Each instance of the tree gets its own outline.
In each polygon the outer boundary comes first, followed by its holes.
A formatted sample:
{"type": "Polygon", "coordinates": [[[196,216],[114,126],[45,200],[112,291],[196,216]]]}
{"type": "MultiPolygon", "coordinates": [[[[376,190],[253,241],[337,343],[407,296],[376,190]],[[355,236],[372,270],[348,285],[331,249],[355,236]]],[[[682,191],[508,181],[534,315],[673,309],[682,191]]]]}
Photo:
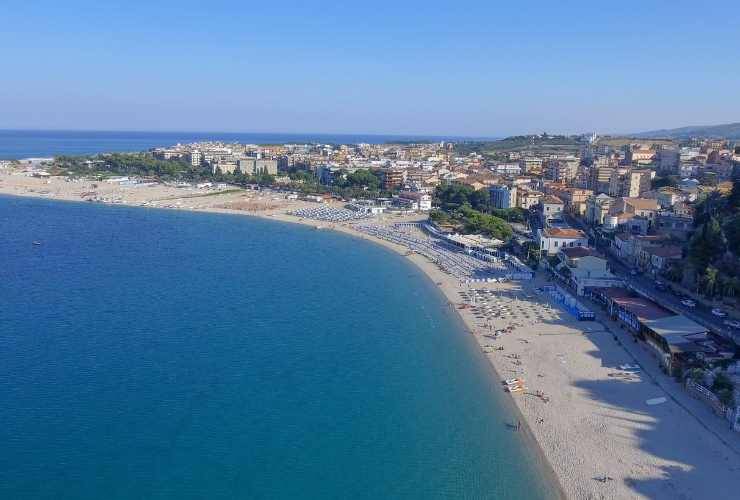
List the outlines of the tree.
{"type": "Polygon", "coordinates": [[[689,259],[692,264],[699,272],[703,272],[712,261],[723,253],[725,248],[725,241],[720,224],[716,218],[712,217],[696,231],[689,243],[689,259]]]}
{"type": "Polygon", "coordinates": [[[704,290],[705,295],[709,297],[713,296],[717,284],[718,276],[718,269],[712,266],[708,266],[705,271],[704,275],[702,279],[704,290]]]}
{"type": "Polygon", "coordinates": [[[740,207],[740,178],[736,177],[733,180],[733,185],[732,190],[728,198],[727,203],[728,207],[737,212],[740,207]]]}

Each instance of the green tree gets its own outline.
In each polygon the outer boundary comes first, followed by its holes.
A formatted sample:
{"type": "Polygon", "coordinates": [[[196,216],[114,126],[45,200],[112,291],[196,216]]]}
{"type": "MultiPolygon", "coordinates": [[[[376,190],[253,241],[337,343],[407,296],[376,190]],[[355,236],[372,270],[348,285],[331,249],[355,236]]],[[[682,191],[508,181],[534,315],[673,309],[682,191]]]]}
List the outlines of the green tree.
{"type": "Polygon", "coordinates": [[[689,260],[695,268],[702,273],[713,260],[718,257],[724,252],[725,246],[724,236],[718,220],[714,217],[712,217],[696,231],[689,243],[689,260]]]}

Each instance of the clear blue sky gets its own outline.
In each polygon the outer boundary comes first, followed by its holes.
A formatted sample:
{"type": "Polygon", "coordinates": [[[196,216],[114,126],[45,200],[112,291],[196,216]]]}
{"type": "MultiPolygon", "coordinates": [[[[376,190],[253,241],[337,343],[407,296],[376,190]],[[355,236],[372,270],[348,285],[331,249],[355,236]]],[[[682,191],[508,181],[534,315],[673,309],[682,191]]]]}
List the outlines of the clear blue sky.
{"type": "Polygon", "coordinates": [[[531,1],[419,2],[415,1],[321,2],[263,1],[28,1],[4,0],[0,9],[0,128],[281,132],[382,133],[493,136],[532,132],[632,131],[688,125],[740,121],[740,10],[736,1],[617,1],[531,1]]]}

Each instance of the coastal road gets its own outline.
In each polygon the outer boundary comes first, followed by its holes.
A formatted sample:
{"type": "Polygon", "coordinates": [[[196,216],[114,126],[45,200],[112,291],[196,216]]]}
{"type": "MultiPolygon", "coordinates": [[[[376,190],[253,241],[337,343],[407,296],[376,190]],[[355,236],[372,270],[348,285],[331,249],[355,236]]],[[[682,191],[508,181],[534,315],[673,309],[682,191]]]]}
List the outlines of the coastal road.
{"type": "MultiPolygon", "coordinates": [[[[719,318],[711,313],[712,308],[708,307],[697,301],[696,307],[691,308],[681,304],[681,298],[667,290],[658,290],[655,286],[657,279],[651,276],[640,274],[633,276],[630,268],[617,258],[602,249],[598,249],[607,257],[610,266],[610,270],[639,293],[646,296],[661,305],[675,312],[679,313],[708,328],[714,332],[731,341],[740,338],[740,331],[724,324],[725,318],[719,318]]],[[[583,222],[569,215],[565,215],[566,220],[571,226],[580,228],[588,233],[589,229],[583,222]]]]}

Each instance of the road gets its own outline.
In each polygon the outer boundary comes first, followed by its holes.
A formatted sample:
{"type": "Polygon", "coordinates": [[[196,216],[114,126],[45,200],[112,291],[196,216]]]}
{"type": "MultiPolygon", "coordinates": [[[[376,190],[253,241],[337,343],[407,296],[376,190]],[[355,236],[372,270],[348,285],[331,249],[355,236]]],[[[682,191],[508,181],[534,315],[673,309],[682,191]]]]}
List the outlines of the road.
{"type": "MultiPolygon", "coordinates": [[[[740,338],[740,331],[727,326],[723,323],[726,318],[719,318],[711,313],[711,308],[697,302],[697,306],[690,308],[680,303],[682,299],[667,290],[661,291],[655,287],[656,279],[651,276],[639,274],[635,276],[631,275],[630,268],[617,258],[599,249],[608,259],[611,271],[634,289],[662,306],[687,317],[729,340],[735,339],[736,343],[740,338]]],[[[566,216],[567,222],[573,226],[588,232],[583,222],[570,216],[566,216]]]]}

